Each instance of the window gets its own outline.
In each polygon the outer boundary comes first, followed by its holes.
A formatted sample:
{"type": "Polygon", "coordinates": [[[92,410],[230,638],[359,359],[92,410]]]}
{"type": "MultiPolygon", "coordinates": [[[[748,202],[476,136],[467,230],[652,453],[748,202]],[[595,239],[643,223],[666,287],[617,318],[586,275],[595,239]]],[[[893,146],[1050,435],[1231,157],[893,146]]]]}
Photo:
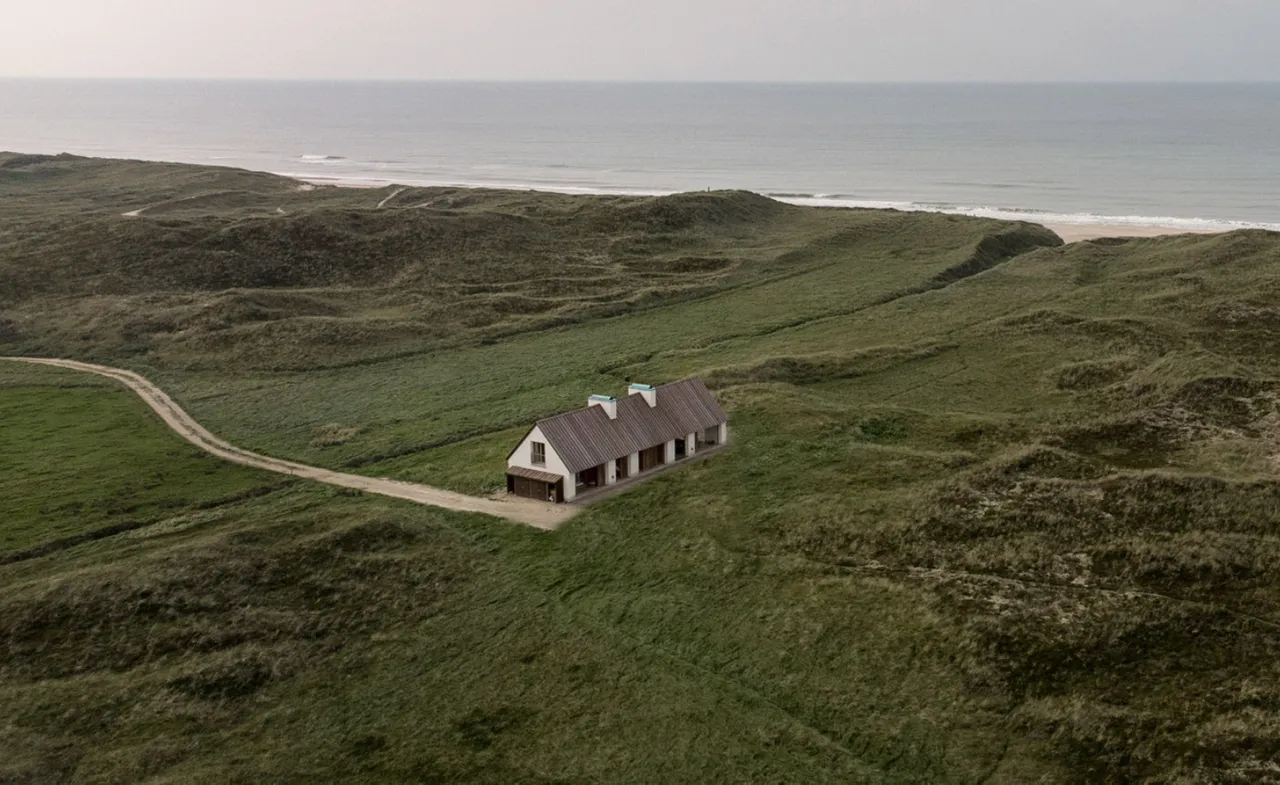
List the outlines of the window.
{"type": "Polygon", "coordinates": [[[535,465],[543,466],[546,465],[546,447],[545,443],[535,441],[531,443],[531,462],[535,465]]]}

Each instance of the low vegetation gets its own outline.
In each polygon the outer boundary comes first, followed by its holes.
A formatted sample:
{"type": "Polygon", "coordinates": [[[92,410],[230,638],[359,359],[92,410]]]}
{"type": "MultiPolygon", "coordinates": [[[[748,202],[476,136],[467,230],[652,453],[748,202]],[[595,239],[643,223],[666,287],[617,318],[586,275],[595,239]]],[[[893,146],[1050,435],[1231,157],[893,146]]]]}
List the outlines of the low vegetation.
{"type": "Polygon", "coordinates": [[[735,448],[594,506],[555,534],[264,477],[194,456],[122,392],[61,372],[0,367],[4,483],[0,506],[0,707],[0,781],[707,782],[1270,782],[1280,755],[1280,571],[1280,236],[1262,232],[1062,245],[1042,228],[949,216],[791,208],[738,192],[637,200],[411,188],[377,208],[393,191],[297,190],[296,182],[226,170],[0,156],[0,197],[23,206],[0,219],[0,348],[108,361],[148,374],[212,430],[246,447],[290,458],[483,493],[501,485],[504,454],[531,419],[627,384],[702,375],[730,412],[735,448]],[[130,478],[162,470],[152,487],[130,478]]]}
{"type": "MultiPolygon", "coordinates": [[[[451,189],[300,189],[295,180],[233,170],[12,155],[0,159],[0,199],[17,207],[0,218],[0,336],[26,351],[103,358],[127,357],[168,367],[309,370],[426,352],[616,316],[786,279],[824,268],[858,248],[879,256],[903,251],[903,235],[916,222],[936,238],[910,250],[912,267],[927,267],[941,282],[1055,239],[1041,228],[905,216],[891,220],[876,212],[804,210],[748,193],[701,193],[662,198],[580,197],[451,189]]],[[[921,283],[915,274],[900,278],[906,287],[921,283]]]]}
{"type": "Polygon", "coordinates": [[[188,506],[211,509],[230,501],[268,492],[279,484],[278,478],[243,469],[225,468],[220,461],[180,441],[134,395],[77,374],[5,366],[0,377],[0,496],[5,501],[0,524],[0,562],[17,561],[81,542],[151,525],[188,506]]]}

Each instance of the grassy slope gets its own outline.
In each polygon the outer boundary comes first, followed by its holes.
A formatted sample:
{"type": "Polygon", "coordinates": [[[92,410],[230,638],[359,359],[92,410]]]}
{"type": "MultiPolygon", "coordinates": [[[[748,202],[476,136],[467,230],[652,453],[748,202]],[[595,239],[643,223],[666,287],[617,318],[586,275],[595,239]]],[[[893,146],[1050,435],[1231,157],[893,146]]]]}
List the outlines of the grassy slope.
{"type": "Polygon", "coordinates": [[[160,373],[160,378],[189,404],[196,415],[219,423],[231,437],[266,450],[317,462],[358,467],[376,459],[499,429],[520,427],[536,417],[575,406],[593,390],[618,392],[634,374],[628,368],[660,351],[679,352],[735,340],[753,339],[814,321],[862,310],[884,301],[943,284],[937,277],[984,257],[977,248],[988,231],[1015,233],[1017,243],[1034,243],[1041,235],[989,222],[954,221],[941,216],[856,214],[842,219],[856,228],[838,241],[825,241],[817,251],[808,247],[792,274],[735,287],[695,301],[658,307],[572,327],[532,332],[496,343],[444,349],[400,361],[302,373],[160,373]],[[339,447],[313,444],[326,425],[358,429],[358,433],[339,447]],[[372,406],[367,392],[377,389],[389,391],[372,406]]]}
{"type": "MultiPolygon", "coordinates": [[[[21,208],[0,216],[0,339],[24,351],[112,358],[175,367],[308,370],[439,350],[706,297],[829,266],[851,250],[864,248],[877,259],[906,252],[905,261],[930,264],[928,248],[1000,256],[1053,240],[1042,230],[936,217],[900,220],[870,211],[804,210],[745,193],[689,194],[665,198],[579,197],[449,189],[358,190],[327,187],[301,192],[293,181],[231,170],[71,160],[0,160],[0,198],[21,208]],[[122,207],[162,197],[182,210],[151,209],[129,219],[103,204],[116,197],[122,207]],[[1009,234],[1008,242],[972,248],[996,231],[1009,234]],[[67,206],[89,202],[95,206],[70,214],[67,206]],[[397,193],[384,209],[372,208],[397,193]]],[[[858,275],[880,272],[864,266],[858,275]]]]}
{"type": "MultiPolygon", "coordinates": [[[[994,762],[1003,743],[981,727],[986,707],[965,697],[946,661],[935,653],[945,624],[914,612],[923,598],[884,581],[839,581],[816,570],[789,570],[783,597],[752,577],[761,565],[720,547],[693,528],[629,526],[629,557],[599,563],[600,530],[590,525],[565,532],[562,540],[497,522],[294,484],[253,499],[203,504],[208,486],[236,483],[240,470],[219,465],[200,488],[170,487],[167,518],[149,527],[0,567],[1,706],[0,777],[11,782],[307,782],[496,782],[914,781],[961,781],[994,762]],[[766,636],[719,665],[613,618],[621,609],[595,571],[637,570],[636,559],[697,574],[714,564],[714,572],[689,585],[659,584],[626,600],[641,619],[666,614],[673,630],[712,637],[704,651],[741,643],[740,617],[766,636]],[[694,604],[719,599],[732,603],[714,619],[674,612],[673,590],[694,604]],[[849,627],[839,617],[862,609],[881,621],[849,627]],[[757,689],[761,675],[795,674],[794,683],[757,689]],[[801,697],[810,691],[827,696],[816,714],[801,697]],[[905,686],[884,680],[888,671],[911,677],[905,686]],[[830,627],[821,646],[801,645],[830,627]],[[903,649],[923,647],[904,661],[903,649]]],[[[45,455],[84,449],[83,428],[35,429],[28,450],[17,453],[9,496],[41,505],[104,491],[104,479],[83,473],[52,486],[37,471],[45,455]]],[[[140,450],[161,436],[156,425],[114,393],[96,389],[122,430],[118,447],[140,450]]],[[[52,378],[0,392],[0,401],[36,389],[50,406],[25,418],[31,423],[52,422],[84,395],[52,378]]],[[[119,458],[98,452],[104,466],[119,458]]]]}
{"type": "MultiPolygon", "coordinates": [[[[717,194],[712,202],[637,202],[685,227],[675,239],[710,259],[727,243],[751,244],[751,263],[703,291],[658,300],[609,319],[588,318],[507,338],[464,330],[397,359],[342,368],[273,372],[236,362],[214,373],[223,356],[195,353],[176,365],[155,345],[129,360],[107,341],[91,348],[154,375],[214,430],[246,445],[322,463],[482,490],[496,482],[514,427],[632,378],[657,382],[699,372],[719,387],[739,440],[735,450],[602,504],[549,538],[484,522],[320,494],[279,547],[296,550],[304,532],[348,524],[375,508],[434,522],[430,542],[390,545],[385,558],[426,559],[446,540],[477,560],[456,579],[479,604],[430,636],[406,637],[385,661],[371,636],[342,634],[350,701],[394,708],[361,721],[408,727],[421,700],[395,701],[392,691],[424,679],[424,697],[452,682],[505,706],[533,689],[520,674],[527,627],[502,621],[538,608],[535,649],[586,640],[645,654],[652,669],[542,672],[533,682],[569,678],[572,695],[618,713],[602,737],[573,722],[583,703],[543,716],[547,692],[531,700],[537,721],[483,707],[484,720],[427,736],[500,728],[503,740],[465,752],[445,745],[424,753],[395,733],[360,745],[379,749],[371,771],[413,779],[680,779],[853,780],[859,771],[906,781],[1257,781],[1280,750],[1275,683],[1279,429],[1274,341],[1280,297],[1280,240],[1266,233],[1081,244],[1026,253],[986,271],[1014,252],[988,235],[1013,232],[1022,251],[1035,234],[1009,225],[938,216],[787,210],[785,221],[735,222],[728,207],[687,224],[681,216],[742,197],[717,194]],[[456,645],[467,666],[446,666],[420,652],[456,645]],[[701,752],[668,754],[704,742],[726,748],[725,769],[701,752]],[[404,772],[416,755],[447,767],[404,772]],[[488,593],[498,576],[525,592],[488,593]],[[656,704],[634,702],[656,683],[656,704]]],[[[316,667],[223,703],[235,712],[273,698],[298,721],[243,724],[244,772],[262,768],[273,743],[337,743],[325,723],[349,710],[340,698],[305,692],[337,672],[316,667]]],[[[464,192],[462,211],[539,212],[538,197],[464,192]]],[[[543,206],[572,243],[583,236],[565,210],[615,210],[551,196],[543,206]]],[[[231,758],[177,751],[153,765],[189,773],[231,758]]],[[[250,534],[267,530],[255,501],[228,522],[250,534]]],[[[28,562],[21,576],[55,575],[74,566],[28,562]]],[[[381,591],[385,577],[350,583],[351,592],[381,591]]],[[[362,362],[384,352],[377,341],[354,346],[362,362]]],[[[319,553],[342,553],[322,538],[319,553]]]]}
{"type": "Polygon", "coordinates": [[[227,499],[262,492],[280,484],[279,479],[246,469],[226,469],[221,462],[178,440],[130,393],[73,373],[36,369],[5,363],[0,373],[0,496],[5,501],[0,523],[0,559],[49,542],[150,523],[171,516],[171,511],[192,503],[214,506],[227,499]]]}

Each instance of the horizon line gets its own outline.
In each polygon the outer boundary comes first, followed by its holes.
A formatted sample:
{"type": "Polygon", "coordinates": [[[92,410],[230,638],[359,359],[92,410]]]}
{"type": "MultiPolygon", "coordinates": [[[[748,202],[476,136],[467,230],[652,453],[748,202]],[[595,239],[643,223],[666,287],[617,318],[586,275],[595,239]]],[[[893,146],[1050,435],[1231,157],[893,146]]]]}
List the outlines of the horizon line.
{"type": "Polygon", "coordinates": [[[176,76],[0,75],[0,81],[79,82],[140,82],[175,83],[206,82],[249,83],[383,84],[562,85],[730,85],[753,86],[1190,86],[1267,86],[1280,84],[1280,79],[1237,80],[1233,79],[1199,79],[1137,80],[1119,79],[1081,80],[1060,79],[1032,80],[762,80],[744,79],[661,79],[519,78],[386,77],[176,76]]]}

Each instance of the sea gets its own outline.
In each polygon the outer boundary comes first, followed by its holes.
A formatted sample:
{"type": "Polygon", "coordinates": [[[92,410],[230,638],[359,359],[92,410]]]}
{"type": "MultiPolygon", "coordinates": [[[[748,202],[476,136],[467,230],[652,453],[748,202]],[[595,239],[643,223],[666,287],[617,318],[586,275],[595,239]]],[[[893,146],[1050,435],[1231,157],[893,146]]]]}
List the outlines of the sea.
{"type": "Polygon", "coordinates": [[[0,80],[0,150],[87,155],[233,166],[330,183],[481,186],[592,194],[659,194],[710,189],[746,189],[798,204],[926,210],[1054,223],[1159,226],[1201,230],[1259,227],[1280,230],[1280,85],[943,85],[632,83],[557,83],[0,80]]]}

